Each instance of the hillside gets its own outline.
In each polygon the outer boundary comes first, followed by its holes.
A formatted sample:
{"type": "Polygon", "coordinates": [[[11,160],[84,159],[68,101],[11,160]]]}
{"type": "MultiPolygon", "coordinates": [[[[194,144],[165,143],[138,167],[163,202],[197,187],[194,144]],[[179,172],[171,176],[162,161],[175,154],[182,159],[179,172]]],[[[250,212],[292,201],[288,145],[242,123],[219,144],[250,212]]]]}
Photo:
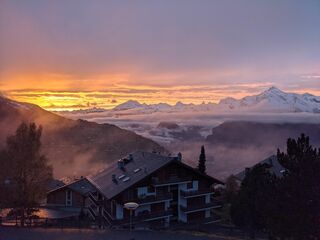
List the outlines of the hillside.
{"type": "Polygon", "coordinates": [[[0,147],[3,147],[7,136],[13,134],[18,125],[22,122],[35,122],[43,126],[43,148],[54,168],[54,173],[56,177],[68,175],[85,175],[135,150],[141,150],[150,151],[154,150],[163,152],[165,149],[153,141],[138,135],[130,131],[122,129],[114,125],[108,124],[101,124],[80,120],[71,120],[47,111],[37,106],[32,104],[16,102],[0,96],[0,147]]]}
{"type": "Polygon", "coordinates": [[[238,121],[236,122],[226,122],[212,129],[212,134],[207,137],[207,142],[213,144],[218,145],[222,145],[232,147],[243,147],[254,146],[258,147],[267,146],[273,146],[274,148],[281,147],[285,146],[286,142],[289,137],[294,138],[298,137],[301,133],[305,133],[306,135],[310,136],[311,142],[315,145],[320,146],[320,124],[294,123],[268,123],[246,122],[238,121]]]}
{"type": "Polygon", "coordinates": [[[246,167],[250,167],[264,159],[265,159],[272,155],[276,154],[278,148],[285,151],[287,138],[296,138],[302,133],[304,133],[310,137],[310,143],[316,147],[320,147],[320,124],[302,123],[264,123],[237,121],[232,122],[226,122],[212,129],[212,134],[207,137],[204,143],[206,147],[207,159],[209,159],[207,166],[209,172],[218,172],[217,176],[221,178],[226,177],[233,173],[235,174],[241,171],[246,167]]]}

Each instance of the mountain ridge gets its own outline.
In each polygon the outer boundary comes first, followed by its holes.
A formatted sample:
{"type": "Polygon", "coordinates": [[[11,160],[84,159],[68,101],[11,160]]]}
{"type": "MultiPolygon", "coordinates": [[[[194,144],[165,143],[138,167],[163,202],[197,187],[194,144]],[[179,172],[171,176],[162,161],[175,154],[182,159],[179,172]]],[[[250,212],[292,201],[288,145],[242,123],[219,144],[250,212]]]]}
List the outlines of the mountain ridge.
{"type": "Polygon", "coordinates": [[[132,111],[138,113],[166,112],[193,111],[201,111],[238,112],[262,112],[285,113],[299,112],[320,113],[320,96],[316,96],[309,93],[299,94],[295,93],[285,92],[275,87],[270,87],[270,88],[256,95],[247,96],[240,99],[236,99],[232,97],[228,97],[220,100],[219,103],[212,103],[192,104],[194,103],[186,104],[179,101],[174,105],[163,103],[151,104],[141,103],[135,100],[129,100],[116,106],[112,110],[102,109],[97,109],[97,111],[91,109],[83,110],[77,110],[69,112],[75,114],[80,113],[109,112],[132,111]]]}
{"type": "Polygon", "coordinates": [[[0,96],[0,130],[2,134],[0,134],[0,149],[5,146],[6,137],[13,134],[18,126],[22,122],[34,122],[39,125],[43,125],[43,135],[42,139],[43,147],[43,151],[48,157],[54,168],[55,176],[86,175],[93,172],[97,168],[110,163],[133,151],[138,150],[164,152],[168,152],[164,148],[157,143],[151,140],[141,136],[131,131],[122,129],[114,125],[105,123],[100,124],[83,120],[71,120],[51,112],[45,110],[36,105],[28,103],[22,103],[0,96]]]}

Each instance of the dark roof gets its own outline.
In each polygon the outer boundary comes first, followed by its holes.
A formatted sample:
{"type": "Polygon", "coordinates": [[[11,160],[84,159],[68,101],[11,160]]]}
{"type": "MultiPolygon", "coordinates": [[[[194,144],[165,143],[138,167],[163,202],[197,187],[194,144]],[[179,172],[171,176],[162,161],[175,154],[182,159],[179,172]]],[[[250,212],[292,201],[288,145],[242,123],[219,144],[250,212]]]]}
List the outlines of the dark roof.
{"type": "Polygon", "coordinates": [[[48,187],[48,189],[49,191],[54,190],[63,186],[66,185],[63,181],[55,179],[53,179],[49,182],[48,187]]]}
{"type": "Polygon", "coordinates": [[[124,167],[123,170],[119,168],[117,164],[113,164],[104,169],[95,175],[91,175],[87,177],[90,182],[97,187],[97,188],[103,195],[109,199],[114,197],[125,190],[143,179],[162,167],[170,163],[175,162],[182,165],[184,167],[186,167],[195,172],[217,183],[221,183],[220,181],[213,178],[207,175],[201,173],[197,171],[193,168],[179,161],[177,157],[165,156],[155,153],[137,151],[123,159],[128,162],[124,167]],[[112,180],[114,175],[115,181],[112,180]],[[131,155],[132,160],[129,161],[131,155]]]}
{"type": "MultiPolygon", "coordinates": [[[[259,164],[268,164],[269,166],[269,170],[270,172],[275,174],[278,177],[282,177],[283,175],[284,167],[280,164],[275,155],[273,155],[271,156],[249,168],[250,169],[259,164]]],[[[245,177],[246,173],[246,170],[244,170],[235,175],[235,178],[241,181],[243,181],[245,177]]]]}
{"type": "Polygon", "coordinates": [[[77,192],[82,195],[86,195],[90,192],[95,190],[93,185],[85,178],[82,178],[73,182],[57,188],[48,192],[49,193],[51,193],[58,190],[65,188],[71,189],[73,191],[77,192]]]}
{"type": "MultiPolygon", "coordinates": [[[[124,170],[120,169],[116,163],[112,164],[95,175],[91,175],[87,177],[90,182],[97,187],[100,192],[106,197],[110,199],[123,191],[134,184],[141,180],[148,175],[161,167],[174,160],[174,157],[167,156],[163,156],[159,154],[138,151],[131,154],[133,160],[128,163],[124,166],[124,170]],[[112,180],[112,175],[115,175],[116,183],[112,180]],[[136,169],[140,169],[139,171],[136,169]],[[124,175],[124,177],[120,177],[124,175]]],[[[129,155],[128,157],[124,159],[129,159],[129,155]]]]}

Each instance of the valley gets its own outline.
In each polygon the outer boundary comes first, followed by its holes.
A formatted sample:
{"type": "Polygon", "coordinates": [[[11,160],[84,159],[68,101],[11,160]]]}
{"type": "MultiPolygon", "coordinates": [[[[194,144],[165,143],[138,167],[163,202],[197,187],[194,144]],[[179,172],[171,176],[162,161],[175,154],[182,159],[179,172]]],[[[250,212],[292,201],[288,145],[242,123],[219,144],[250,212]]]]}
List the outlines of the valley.
{"type": "Polygon", "coordinates": [[[208,159],[207,163],[209,173],[222,179],[240,171],[245,167],[250,166],[276,153],[277,148],[283,149],[289,137],[296,137],[305,132],[311,138],[311,142],[316,146],[320,146],[319,130],[320,116],[315,109],[320,109],[319,97],[308,94],[298,94],[286,93],[273,87],[255,96],[249,96],[239,100],[228,98],[223,100],[218,104],[207,103],[198,105],[178,103],[173,106],[166,104],[158,104],[152,105],[142,104],[136,101],[129,101],[119,105],[111,110],[93,109],[59,113],[74,120],[78,118],[100,123],[111,123],[157,142],[173,153],[182,152],[186,161],[191,165],[196,166],[201,145],[205,145],[208,159]]]}
{"type": "MultiPolygon", "coordinates": [[[[132,101],[122,104],[111,110],[95,109],[51,113],[35,105],[17,102],[4,98],[0,98],[0,125],[2,133],[0,137],[0,144],[4,145],[6,136],[13,133],[17,125],[22,121],[34,121],[44,127],[43,147],[55,169],[56,177],[87,175],[103,167],[122,156],[136,150],[144,150],[175,154],[181,152],[185,161],[192,166],[196,166],[201,145],[206,147],[208,173],[219,178],[223,179],[276,153],[277,148],[283,149],[289,137],[296,137],[303,133],[309,135],[314,146],[320,146],[320,115],[316,113],[307,111],[312,104],[313,109],[318,108],[320,103],[314,101],[305,107],[306,111],[291,112],[290,108],[283,112],[271,111],[264,111],[264,107],[271,104],[276,100],[289,103],[297,95],[283,92],[274,88],[270,88],[257,96],[247,97],[238,102],[257,100],[258,111],[249,111],[253,105],[246,107],[239,103],[237,108],[244,108],[248,111],[237,110],[229,106],[227,110],[210,109],[210,104],[193,105],[178,103],[174,106],[166,104],[148,105],[132,101]]],[[[310,95],[300,95],[303,100],[305,96],[310,100],[310,95]]],[[[297,99],[296,104],[302,104],[297,99]]],[[[313,101],[319,98],[314,96],[313,101]]],[[[225,100],[220,104],[225,105],[225,100]]]]}

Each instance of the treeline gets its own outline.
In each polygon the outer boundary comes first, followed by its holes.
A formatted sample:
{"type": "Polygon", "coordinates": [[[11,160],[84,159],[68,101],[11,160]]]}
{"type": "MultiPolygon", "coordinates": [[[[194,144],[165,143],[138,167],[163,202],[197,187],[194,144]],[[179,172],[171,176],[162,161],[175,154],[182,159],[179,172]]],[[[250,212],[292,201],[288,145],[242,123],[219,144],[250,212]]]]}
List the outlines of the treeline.
{"type": "Polygon", "coordinates": [[[47,190],[48,184],[52,178],[52,167],[48,165],[48,160],[41,152],[41,140],[42,130],[41,126],[37,127],[35,123],[22,123],[17,129],[15,134],[7,138],[6,147],[0,151],[0,208],[13,208],[13,214],[20,219],[21,225],[23,226],[27,217],[31,216],[36,207],[38,207],[40,202],[44,199],[47,190]]]}
{"type": "Polygon", "coordinates": [[[231,207],[230,212],[232,220],[235,224],[245,229],[250,233],[253,239],[257,230],[267,233],[270,239],[293,239],[297,240],[312,239],[320,239],[320,149],[315,148],[310,145],[309,138],[302,134],[297,140],[293,139],[288,139],[286,152],[281,152],[278,148],[277,159],[284,168],[282,172],[282,176],[278,177],[270,171],[270,164],[259,164],[247,171],[244,179],[237,193],[233,194],[235,187],[229,180],[229,186],[233,187],[232,191],[227,191],[227,195],[231,202],[231,207]]]}

